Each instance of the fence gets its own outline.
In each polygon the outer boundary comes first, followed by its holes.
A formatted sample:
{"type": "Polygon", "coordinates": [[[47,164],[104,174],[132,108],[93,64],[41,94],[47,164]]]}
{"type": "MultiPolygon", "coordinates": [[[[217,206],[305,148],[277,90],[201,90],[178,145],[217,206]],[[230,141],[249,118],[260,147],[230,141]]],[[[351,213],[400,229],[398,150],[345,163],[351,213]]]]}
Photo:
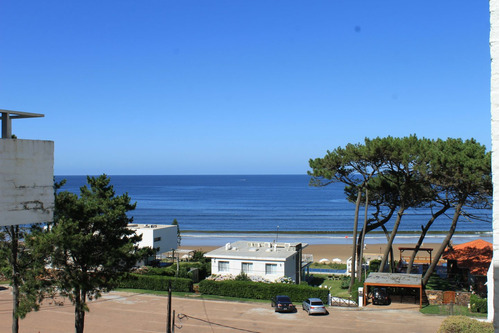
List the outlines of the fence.
{"type": "Polygon", "coordinates": [[[358,304],[354,301],[353,300],[336,297],[330,297],[330,306],[350,307],[358,307],[358,304]]]}

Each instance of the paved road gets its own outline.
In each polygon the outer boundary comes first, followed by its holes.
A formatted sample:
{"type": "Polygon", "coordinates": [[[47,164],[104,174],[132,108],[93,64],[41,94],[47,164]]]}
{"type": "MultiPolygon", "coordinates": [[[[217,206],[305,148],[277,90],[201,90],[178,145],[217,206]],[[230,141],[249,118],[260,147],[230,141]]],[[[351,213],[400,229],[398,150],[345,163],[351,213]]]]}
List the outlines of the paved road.
{"type": "MultiPolygon", "coordinates": [[[[176,332],[196,333],[213,332],[305,332],[310,333],[333,332],[432,332],[436,332],[445,317],[423,315],[413,306],[395,308],[373,307],[362,309],[329,308],[330,314],[326,316],[309,316],[299,308],[297,313],[285,314],[275,313],[268,303],[247,303],[179,298],[173,298],[172,307],[176,313],[176,332]],[[180,314],[188,316],[179,319],[180,314]]],[[[89,304],[90,312],[86,315],[85,332],[117,332],[124,333],[149,332],[166,332],[167,297],[118,292],[112,292],[89,304]]],[[[68,300],[63,305],[45,304],[40,311],[30,313],[20,323],[20,332],[36,332],[45,333],[74,332],[74,309],[68,300]]],[[[0,294],[0,332],[9,332],[11,325],[11,304],[12,298],[10,290],[2,290],[0,294]]]]}

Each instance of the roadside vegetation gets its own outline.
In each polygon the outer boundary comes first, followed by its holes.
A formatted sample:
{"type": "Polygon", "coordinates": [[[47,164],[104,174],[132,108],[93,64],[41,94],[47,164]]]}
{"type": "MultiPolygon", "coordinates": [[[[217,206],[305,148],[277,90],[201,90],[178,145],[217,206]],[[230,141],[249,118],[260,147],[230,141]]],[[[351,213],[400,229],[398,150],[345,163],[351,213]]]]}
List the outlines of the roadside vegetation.
{"type": "Polygon", "coordinates": [[[492,323],[481,322],[474,319],[469,318],[462,316],[452,316],[445,319],[441,325],[440,330],[439,328],[438,333],[494,333],[494,328],[492,323]]]}

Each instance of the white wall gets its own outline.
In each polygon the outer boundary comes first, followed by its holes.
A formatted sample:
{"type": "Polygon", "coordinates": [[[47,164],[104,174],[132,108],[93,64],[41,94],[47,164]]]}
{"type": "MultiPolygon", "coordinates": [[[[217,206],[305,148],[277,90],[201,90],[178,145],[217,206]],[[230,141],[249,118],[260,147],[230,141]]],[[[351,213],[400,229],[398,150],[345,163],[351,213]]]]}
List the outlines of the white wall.
{"type": "MultiPolygon", "coordinates": [[[[258,260],[230,259],[218,259],[212,258],[211,264],[212,270],[212,274],[228,275],[232,275],[236,276],[240,274],[242,270],[242,263],[246,262],[253,263],[253,272],[247,274],[249,275],[256,276],[260,276],[268,280],[273,281],[281,277],[286,276],[286,270],[288,271],[290,264],[282,261],[258,260]],[[219,272],[218,267],[218,261],[225,261],[229,262],[229,272],[219,272]],[[266,264],[277,264],[277,270],[276,274],[270,274],[266,275],[265,272],[266,264]]],[[[295,272],[293,269],[293,273],[289,276],[295,280],[295,272]]]]}
{"type": "Polygon", "coordinates": [[[0,139],[0,226],[49,222],[53,220],[54,198],[54,167],[54,142],[48,141],[11,139],[0,139]]]}
{"type": "Polygon", "coordinates": [[[142,234],[142,241],[137,245],[140,247],[151,247],[155,249],[160,248],[158,254],[165,252],[171,251],[173,249],[177,249],[177,227],[174,225],[169,225],[165,226],[161,226],[158,228],[143,227],[135,229],[137,234],[142,234]],[[156,242],[154,239],[157,238],[162,238],[156,242]]]}

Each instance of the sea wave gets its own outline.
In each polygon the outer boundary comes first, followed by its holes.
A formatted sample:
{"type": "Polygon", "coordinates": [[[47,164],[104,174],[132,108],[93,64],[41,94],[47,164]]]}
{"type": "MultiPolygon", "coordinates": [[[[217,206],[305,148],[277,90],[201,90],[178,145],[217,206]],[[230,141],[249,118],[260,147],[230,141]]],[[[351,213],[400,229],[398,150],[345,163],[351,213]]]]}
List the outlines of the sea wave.
{"type": "MultiPolygon", "coordinates": [[[[311,234],[307,233],[301,234],[241,233],[182,233],[182,246],[217,246],[241,240],[246,240],[268,242],[288,242],[292,243],[297,242],[312,244],[352,244],[352,234],[311,234]]],[[[452,239],[452,244],[459,244],[471,241],[477,239],[482,239],[492,243],[492,232],[484,232],[482,233],[467,233],[455,234],[452,239]]],[[[400,234],[395,237],[394,244],[412,244],[417,242],[420,236],[419,234],[400,234]]],[[[365,237],[365,244],[383,244],[387,242],[387,237],[382,234],[370,234],[365,237]]],[[[424,243],[441,243],[447,234],[430,234],[425,237],[424,243]]]]}

